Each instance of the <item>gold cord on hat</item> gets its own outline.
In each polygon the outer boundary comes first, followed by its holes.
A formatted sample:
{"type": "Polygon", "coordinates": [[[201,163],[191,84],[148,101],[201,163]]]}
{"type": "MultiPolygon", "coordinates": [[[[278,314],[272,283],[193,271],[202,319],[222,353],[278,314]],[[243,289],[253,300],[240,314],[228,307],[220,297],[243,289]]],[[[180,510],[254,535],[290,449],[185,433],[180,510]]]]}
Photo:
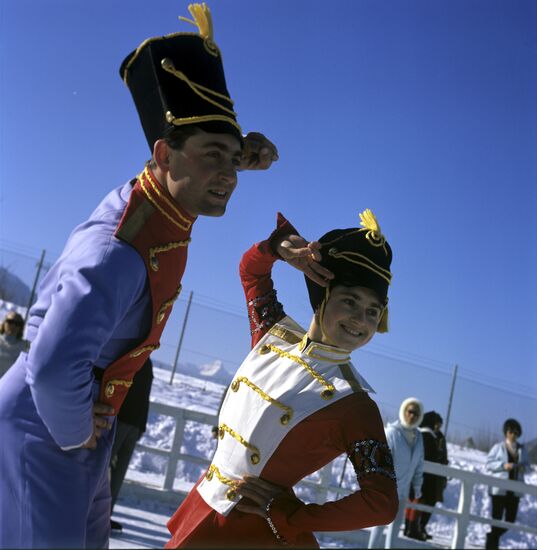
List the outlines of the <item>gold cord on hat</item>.
{"type": "Polygon", "coordinates": [[[233,101],[227,96],[190,80],[183,72],[176,69],[171,58],[166,57],[161,60],[161,65],[163,69],[186,83],[192,90],[196,94],[206,101],[235,117],[237,116],[235,112],[218,102],[204,94],[203,91],[219,98],[223,99],[233,105],[233,101]]]}
{"type": "Polygon", "coordinates": [[[189,4],[188,9],[193,18],[193,20],[180,16],[179,19],[194,25],[198,27],[199,33],[204,40],[204,45],[207,52],[214,56],[219,56],[219,50],[214,41],[212,17],[208,6],[207,6],[205,2],[201,4],[189,4]]]}

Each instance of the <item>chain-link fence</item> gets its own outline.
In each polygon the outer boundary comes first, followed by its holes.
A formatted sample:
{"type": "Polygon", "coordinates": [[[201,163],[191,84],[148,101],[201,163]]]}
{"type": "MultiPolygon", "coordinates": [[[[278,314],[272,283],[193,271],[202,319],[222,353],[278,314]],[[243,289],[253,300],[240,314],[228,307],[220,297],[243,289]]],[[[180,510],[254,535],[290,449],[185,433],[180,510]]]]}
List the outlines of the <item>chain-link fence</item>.
{"type": "MultiPolygon", "coordinates": [[[[519,418],[524,430],[524,438],[532,446],[537,437],[537,396],[527,388],[472,372],[462,366],[454,379],[454,365],[389,348],[374,342],[353,354],[353,363],[376,391],[375,398],[386,422],[397,418],[401,401],[410,396],[419,397],[423,402],[426,410],[435,410],[443,416],[448,439],[485,450],[495,441],[500,440],[502,423],[508,417],[519,418]],[[453,397],[448,421],[450,394],[453,388],[453,397]]],[[[224,384],[228,383],[250,349],[250,338],[246,307],[234,306],[194,292],[185,325],[190,290],[185,289],[177,301],[161,340],[161,347],[153,353],[152,358],[171,371],[176,360],[177,377],[183,373],[224,384]],[[178,346],[182,331],[183,337],[179,351],[178,346]]],[[[14,304],[23,308],[28,304],[33,286],[39,282],[57,256],[43,253],[38,250],[29,250],[0,241],[0,312],[14,304]]],[[[296,319],[304,325],[308,319],[296,319]]]]}

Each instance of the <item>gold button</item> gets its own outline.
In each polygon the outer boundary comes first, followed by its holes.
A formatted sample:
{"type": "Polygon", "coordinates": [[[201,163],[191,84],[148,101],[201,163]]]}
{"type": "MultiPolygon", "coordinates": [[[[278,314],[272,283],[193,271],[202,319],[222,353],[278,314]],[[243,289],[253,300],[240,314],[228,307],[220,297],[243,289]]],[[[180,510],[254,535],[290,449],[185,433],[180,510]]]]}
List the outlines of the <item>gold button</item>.
{"type": "Polygon", "coordinates": [[[232,391],[237,392],[239,388],[240,384],[240,382],[236,380],[235,380],[231,383],[231,387],[232,391]]]}
{"type": "Polygon", "coordinates": [[[283,425],[287,425],[289,422],[291,418],[289,414],[284,414],[280,419],[281,424],[283,425]]]}
{"type": "Polygon", "coordinates": [[[330,390],[327,389],[322,392],[321,393],[321,397],[324,399],[328,400],[330,399],[334,396],[334,392],[331,390],[330,390]]]}
{"type": "Polygon", "coordinates": [[[236,493],[235,489],[229,489],[226,493],[226,498],[229,500],[234,500],[236,497],[236,493]]]}
{"type": "Polygon", "coordinates": [[[153,271],[158,271],[159,269],[159,261],[157,258],[153,257],[150,260],[150,265],[153,271]]]}
{"type": "Polygon", "coordinates": [[[207,480],[211,481],[213,477],[213,473],[210,469],[208,472],[207,470],[206,476],[205,476],[207,480]]]}
{"type": "Polygon", "coordinates": [[[105,388],[105,395],[107,398],[111,398],[114,395],[115,391],[115,385],[110,382],[108,382],[105,388]]]}
{"type": "Polygon", "coordinates": [[[270,347],[267,345],[263,345],[258,351],[258,353],[262,355],[270,352],[270,347]]]}
{"type": "Polygon", "coordinates": [[[252,463],[253,464],[255,465],[259,463],[260,461],[260,456],[256,453],[255,453],[251,455],[250,459],[252,463]]]}
{"type": "Polygon", "coordinates": [[[220,439],[223,439],[225,434],[225,430],[221,428],[219,428],[219,435],[220,439]]]}

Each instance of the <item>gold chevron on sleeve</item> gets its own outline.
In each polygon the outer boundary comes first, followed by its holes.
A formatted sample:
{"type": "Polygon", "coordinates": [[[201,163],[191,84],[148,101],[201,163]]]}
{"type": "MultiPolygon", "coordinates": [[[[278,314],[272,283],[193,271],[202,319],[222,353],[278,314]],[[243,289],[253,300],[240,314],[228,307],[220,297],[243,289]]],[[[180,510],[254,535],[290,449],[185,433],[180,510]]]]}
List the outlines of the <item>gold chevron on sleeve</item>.
{"type": "Polygon", "coordinates": [[[258,394],[261,398],[284,411],[284,414],[280,418],[280,423],[283,425],[287,425],[293,417],[293,409],[285,405],[279,401],[271,397],[255,384],[245,377],[242,376],[235,379],[231,384],[232,391],[237,392],[239,389],[241,382],[258,394]]]}
{"type": "Polygon", "coordinates": [[[250,460],[254,465],[259,463],[261,458],[260,455],[260,450],[255,446],[251,444],[247,441],[239,434],[227,425],[223,423],[219,425],[219,435],[220,439],[223,439],[226,432],[230,435],[237,441],[252,452],[250,460]]]}

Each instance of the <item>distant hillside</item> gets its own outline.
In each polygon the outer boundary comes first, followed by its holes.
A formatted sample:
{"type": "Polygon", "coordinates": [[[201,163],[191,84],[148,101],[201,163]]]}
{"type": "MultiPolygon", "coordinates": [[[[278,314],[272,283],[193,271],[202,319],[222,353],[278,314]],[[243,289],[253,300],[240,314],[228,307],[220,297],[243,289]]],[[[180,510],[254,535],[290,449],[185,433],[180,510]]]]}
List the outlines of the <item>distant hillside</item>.
{"type": "MultiPolygon", "coordinates": [[[[206,363],[201,365],[197,365],[192,363],[183,363],[179,362],[176,369],[176,374],[182,374],[198,378],[227,386],[229,385],[233,377],[224,367],[222,361],[216,360],[211,363],[206,363]]],[[[171,372],[171,366],[154,359],[153,362],[154,366],[171,372]]]]}
{"type": "Polygon", "coordinates": [[[7,268],[0,266],[0,300],[4,300],[21,306],[27,306],[30,298],[31,290],[21,279],[9,271],[7,268]]]}

